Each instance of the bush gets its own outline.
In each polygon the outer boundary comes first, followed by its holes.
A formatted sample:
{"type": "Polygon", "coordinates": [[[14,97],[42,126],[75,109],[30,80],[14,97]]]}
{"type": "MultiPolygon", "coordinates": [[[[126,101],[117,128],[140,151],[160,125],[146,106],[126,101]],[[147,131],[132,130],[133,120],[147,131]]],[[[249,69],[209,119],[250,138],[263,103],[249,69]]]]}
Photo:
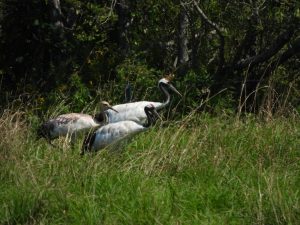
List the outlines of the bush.
{"type": "Polygon", "coordinates": [[[124,91],[128,81],[132,89],[131,90],[132,95],[131,98],[132,101],[140,101],[146,99],[146,100],[153,99],[157,92],[157,82],[160,77],[161,72],[152,68],[150,68],[144,63],[134,59],[127,59],[121,64],[117,67],[117,77],[119,85],[119,90],[117,94],[119,102],[124,102],[124,91]]]}

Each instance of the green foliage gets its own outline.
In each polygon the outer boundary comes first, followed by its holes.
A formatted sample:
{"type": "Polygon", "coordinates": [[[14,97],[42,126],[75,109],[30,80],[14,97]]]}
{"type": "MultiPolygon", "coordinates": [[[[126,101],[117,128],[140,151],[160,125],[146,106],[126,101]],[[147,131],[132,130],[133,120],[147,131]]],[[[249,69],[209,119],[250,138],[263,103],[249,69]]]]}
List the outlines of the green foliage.
{"type": "Polygon", "coordinates": [[[81,111],[87,104],[91,100],[88,88],[82,83],[80,77],[79,78],[78,74],[73,74],[70,78],[69,84],[70,92],[70,96],[72,96],[72,108],[76,111],[81,111]]]}
{"type": "MultiPolygon", "coordinates": [[[[118,96],[124,96],[124,88],[128,81],[132,87],[133,96],[132,97],[132,101],[138,101],[148,99],[152,96],[158,96],[154,94],[157,93],[157,83],[158,79],[162,78],[161,72],[147,66],[147,64],[135,59],[126,60],[116,68],[117,74],[118,83],[122,86],[119,88],[120,92],[115,94],[118,96]]],[[[118,99],[121,100],[123,99],[118,99]]]]}
{"type": "MultiPolygon", "coordinates": [[[[189,24],[185,37],[188,43],[189,60],[186,64],[186,70],[175,79],[176,84],[186,95],[180,111],[185,112],[198,106],[206,95],[202,92],[209,89],[214,95],[224,88],[231,89],[225,101],[222,97],[214,103],[234,110],[239,104],[240,91],[243,81],[243,74],[247,71],[249,80],[248,91],[254,92],[258,83],[267,84],[270,77],[275,76],[279,84],[275,86],[276,91],[286,93],[289,86],[281,82],[295,84],[298,76],[299,60],[295,56],[281,63],[278,61],[297,39],[299,31],[299,1],[229,1],[200,1],[199,5],[207,17],[219,27],[224,37],[224,64],[220,73],[216,75],[220,61],[219,54],[220,38],[217,31],[201,17],[193,4],[186,3],[183,8],[182,1],[173,1],[167,0],[125,1],[122,13],[115,1],[66,0],[60,2],[59,9],[55,9],[51,1],[30,1],[2,0],[0,7],[0,60],[1,82],[0,96],[2,104],[13,101],[21,94],[28,93],[44,97],[43,109],[70,94],[74,97],[74,102],[70,104],[70,109],[81,110],[90,99],[106,96],[113,96],[102,91],[114,92],[112,102],[119,103],[123,102],[123,91],[128,78],[134,87],[134,99],[158,99],[156,92],[148,87],[154,87],[157,81],[162,75],[162,71],[173,69],[175,60],[178,56],[181,36],[179,27],[180,19],[179,15],[182,10],[187,13],[189,24]],[[236,69],[236,64],[270,49],[272,43],[282,33],[291,28],[295,26],[292,30],[293,35],[276,54],[252,68],[236,69]],[[268,71],[270,64],[275,64],[280,63],[280,72],[268,71]],[[128,49],[122,49],[122,41],[126,42],[128,49]],[[55,18],[55,11],[62,14],[55,18]],[[77,81],[72,82],[75,73],[77,81]],[[113,84],[116,90],[109,90],[113,84]],[[19,19],[20,14],[23,19],[19,19]]],[[[295,91],[291,92],[287,100],[294,108],[299,106],[298,96],[299,87],[294,85],[295,91]]],[[[263,88],[255,101],[249,97],[249,104],[263,102],[266,92],[263,88]]],[[[179,58],[177,66],[182,66],[179,58]]],[[[214,101],[210,101],[213,108],[214,101]]]]}
{"type": "Polygon", "coordinates": [[[208,73],[204,70],[200,70],[199,72],[189,71],[184,77],[183,81],[179,82],[176,83],[176,87],[177,85],[179,90],[181,90],[184,94],[184,100],[183,105],[184,103],[183,109],[188,111],[196,108],[201,109],[200,104],[208,98],[210,93],[209,87],[211,86],[211,79],[208,73]]]}
{"type": "Polygon", "coordinates": [[[231,92],[228,90],[225,91],[225,92],[218,95],[212,98],[209,103],[210,107],[214,113],[218,115],[226,113],[224,114],[232,115],[235,113],[233,109],[236,108],[235,105],[236,103],[233,96],[232,92],[231,92]]]}
{"type": "Polygon", "coordinates": [[[36,100],[38,107],[41,111],[46,111],[48,112],[47,116],[55,116],[59,113],[66,113],[72,111],[76,112],[80,112],[89,105],[92,99],[90,95],[89,89],[82,83],[81,78],[77,75],[79,74],[73,73],[70,78],[67,85],[62,84],[56,89],[52,91],[46,96],[40,97],[36,100]],[[59,107],[59,111],[55,110],[59,107]]]}

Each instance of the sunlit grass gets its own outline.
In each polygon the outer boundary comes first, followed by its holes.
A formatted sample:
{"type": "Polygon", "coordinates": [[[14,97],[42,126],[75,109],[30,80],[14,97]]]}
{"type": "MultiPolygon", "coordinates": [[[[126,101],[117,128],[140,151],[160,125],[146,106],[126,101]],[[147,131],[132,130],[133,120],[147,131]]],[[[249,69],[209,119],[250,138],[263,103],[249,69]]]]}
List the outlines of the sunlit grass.
{"type": "MultiPolygon", "coordinates": [[[[73,149],[66,146],[57,149],[50,146],[44,141],[34,139],[34,130],[26,121],[26,114],[19,112],[7,112],[2,115],[0,122],[0,131],[1,135],[0,146],[1,172],[0,179],[0,224],[7,224],[297,224],[300,220],[300,205],[299,196],[300,178],[299,174],[300,168],[300,121],[280,118],[265,122],[250,117],[242,121],[227,117],[212,117],[205,115],[198,115],[181,121],[158,124],[152,129],[135,137],[129,144],[124,146],[121,152],[109,152],[104,150],[96,154],[79,155],[81,145],[80,140],[73,149]]],[[[64,140],[55,142],[61,144],[64,140]]]]}

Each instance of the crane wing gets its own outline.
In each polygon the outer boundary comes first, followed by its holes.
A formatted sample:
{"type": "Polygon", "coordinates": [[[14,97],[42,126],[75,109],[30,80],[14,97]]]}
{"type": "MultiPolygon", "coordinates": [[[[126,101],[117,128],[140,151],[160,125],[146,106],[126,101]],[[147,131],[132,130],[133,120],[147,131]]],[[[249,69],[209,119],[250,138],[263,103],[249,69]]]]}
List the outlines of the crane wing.
{"type": "Polygon", "coordinates": [[[142,124],[146,122],[147,117],[144,111],[145,106],[146,106],[153,103],[154,107],[158,107],[163,103],[158,102],[143,101],[137,102],[136,102],[124,104],[116,105],[112,107],[118,111],[118,113],[114,112],[113,110],[109,110],[107,111],[109,120],[109,123],[114,123],[116,122],[130,120],[140,124],[142,124]]]}

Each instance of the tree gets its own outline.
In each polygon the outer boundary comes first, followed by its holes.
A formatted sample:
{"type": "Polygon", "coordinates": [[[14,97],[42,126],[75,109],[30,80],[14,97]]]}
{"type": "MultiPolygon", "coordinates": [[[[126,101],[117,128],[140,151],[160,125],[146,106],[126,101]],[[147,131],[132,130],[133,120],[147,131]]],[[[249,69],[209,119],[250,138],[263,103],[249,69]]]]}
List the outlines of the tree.
{"type": "Polygon", "coordinates": [[[178,40],[178,58],[179,66],[178,64],[179,69],[179,73],[182,77],[187,72],[189,59],[189,55],[188,42],[189,38],[188,33],[188,27],[189,23],[188,18],[187,11],[184,5],[184,3],[180,2],[181,3],[179,19],[179,23],[178,40]]]}
{"type": "Polygon", "coordinates": [[[118,32],[118,41],[119,47],[121,52],[124,57],[128,54],[130,45],[129,44],[129,28],[131,23],[130,18],[130,9],[129,2],[125,0],[118,0],[116,4],[116,12],[118,16],[117,28],[118,32]]]}

